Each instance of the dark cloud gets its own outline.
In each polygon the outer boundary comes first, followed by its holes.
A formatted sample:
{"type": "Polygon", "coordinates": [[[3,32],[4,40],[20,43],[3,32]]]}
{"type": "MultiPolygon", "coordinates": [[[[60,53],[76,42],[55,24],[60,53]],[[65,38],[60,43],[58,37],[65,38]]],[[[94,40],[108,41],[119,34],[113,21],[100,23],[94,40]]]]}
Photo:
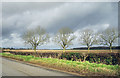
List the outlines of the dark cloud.
{"type": "Polygon", "coordinates": [[[3,15],[6,16],[10,16],[16,14],[21,14],[22,12],[29,11],[37,11],[35,10],[43,11],[53,8],[54,8],[64,3],[58,3],[52,2],[54,3],[50,2],[45,2],[47,3],[41,2],[4,2],[2,3],[3,13],[4,11],[3,15]]]}
{"type": "MultiPolygon", "coordinates": [[[[75,32],[78,30],[85,28],[92,28],[99,31],[100,30],[105,28],[108,26],[118,26],[118,7],[117,3],[109,2],[70,2],[72,3],[65,2],[67,3],[61,2],[40,2],[36,3],[30,2],[16,2],[6,3],[6,2],[1,5],[3,5],[2,10],[3,8],[2,14],[3,12],[3,28],[2,26],[3,34],[3,42],[5,42],[5,39],[8,39],[9,44],[11,44],[9,40],[11,37],[13,41],[17,38],[12,38],[14,37],[10,35],[13,34],[20,35],[15,37],[19,37],[18,40],[25,31],[26,30],[30,28],[33,28],[39,25],[46,29],[49,33],[57,32],[58,29],[65,26],[72,28],[75,32]]],[[[21,41],[17,42],[18,43],[21,41]]],[[[14,45],[16,45],[15,43],[14,45]]]]}

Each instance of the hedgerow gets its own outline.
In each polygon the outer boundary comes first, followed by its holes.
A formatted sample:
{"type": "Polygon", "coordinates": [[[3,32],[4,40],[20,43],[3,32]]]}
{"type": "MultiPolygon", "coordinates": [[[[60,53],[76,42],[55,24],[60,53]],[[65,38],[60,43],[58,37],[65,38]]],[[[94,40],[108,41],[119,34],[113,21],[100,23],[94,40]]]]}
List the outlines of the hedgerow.
{"type": "Polygon", "coordinates": [[[92,74],[101,75],[105,75],[114,76],[119,75],[118,70],[119,72],[120,67],[117,63],[117,65],[111,65],[101,64],[103,63],[99,64],[95,63],[91,63],[88,61],[82,62],[78,61],[66,60],[55,58],[45,58],[35,57],[31,55],[26,56],[24,55],[16,55],[12,54],[0,53],[0,55],[7,57],[16,59],[20,60],[22,59],[24,61],[29,62],[36,63],[41,65],[50,67],[55,68],[62,70],[69,71],[69,72],[73,72],[85,75],[94,75],[92,74]]]}

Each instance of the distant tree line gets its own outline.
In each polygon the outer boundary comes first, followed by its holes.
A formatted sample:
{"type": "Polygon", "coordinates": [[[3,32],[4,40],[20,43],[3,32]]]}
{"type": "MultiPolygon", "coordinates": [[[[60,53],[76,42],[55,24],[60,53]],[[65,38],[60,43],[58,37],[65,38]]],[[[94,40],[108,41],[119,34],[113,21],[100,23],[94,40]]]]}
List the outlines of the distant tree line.
{"type": "MultiPolygon", "coordinates": [[[[109,47],[102,46],[100,47],[91,47],[91,50],[109,50],[109,47]]],[[[73,48],[73,50],[87,50],[87,47],[81,47],[79,48],[73,48]]],[[[112,49],[115,50],[120,50],[120,46],[113,46],[112,49]]]]}
{"type": "Polygon", "coordinates": [[[31,50],[33,48],[4,48],[4,47],[1,49],[5,49],[16,50],[31,50]]]}

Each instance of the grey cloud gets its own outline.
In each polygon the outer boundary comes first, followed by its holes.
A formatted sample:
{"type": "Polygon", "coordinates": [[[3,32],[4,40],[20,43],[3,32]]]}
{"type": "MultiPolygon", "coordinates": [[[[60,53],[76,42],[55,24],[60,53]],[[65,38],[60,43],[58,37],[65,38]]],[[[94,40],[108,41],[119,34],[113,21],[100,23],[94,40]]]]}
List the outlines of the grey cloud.
{"type": "Polygon", "coordinates": [[[37,10],[41,11],[51,9],[49,8],[53,8],[62,4],[64,3],[57,3],[45,2],[47,3],[41,2],[4,2],[2,3],[4,14],[3,15],[7,16],[15,14],[19,14],[26,11],[33,11],[37,10]]]}
{"type": "Polygon", "coordinates": [[[117,17],[118,12],[116,11],[118,10],[117,3],[99,2],[91,2],[83,3],[85,2],[71,3],[53,3],[55,2],[51,3],[47,2],[48,3],[43,2],[37,3],[28,3],[30,2],[24,3],[20,2],[16,3],[12,2],[14,3],[3,3],[3,24],[2,31],[3,29],[3,39],[10,39],[11,37],[10,35],[15,33],[19,34],[18,38],[20,38],[20,37],[26,29],[33,28],[39,25],[46,29],[48,32],[52,33],[57,32],[58,29],[64,26],[66,26],[72,28],[75,32],[77,29],[81,29],[87,27],[95,29],[95,28],[102,29],[105,27],[103,26],[100,27],[100,25],[108,24],[112,26],[117,26],[118,21],[117,17]]]}

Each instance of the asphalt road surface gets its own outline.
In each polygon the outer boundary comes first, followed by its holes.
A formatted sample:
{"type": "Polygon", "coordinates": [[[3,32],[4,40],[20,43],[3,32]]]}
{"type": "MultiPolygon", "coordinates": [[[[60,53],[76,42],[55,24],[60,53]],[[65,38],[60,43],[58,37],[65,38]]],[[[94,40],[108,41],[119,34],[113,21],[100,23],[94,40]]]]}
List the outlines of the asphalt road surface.
{"type": "Polygon", "coordinates": [[[17,62],[12,60],[10,60],[6,58],[2,58],[2,62],[0,60],[0,66],[1,64],[2,63],[2,76],[73,76],[73,75],[62,72],[57,71],[53,70],[49,70],[41,67],[37,67],[35,66],[29,65],[22,63],[17,62]]]}

